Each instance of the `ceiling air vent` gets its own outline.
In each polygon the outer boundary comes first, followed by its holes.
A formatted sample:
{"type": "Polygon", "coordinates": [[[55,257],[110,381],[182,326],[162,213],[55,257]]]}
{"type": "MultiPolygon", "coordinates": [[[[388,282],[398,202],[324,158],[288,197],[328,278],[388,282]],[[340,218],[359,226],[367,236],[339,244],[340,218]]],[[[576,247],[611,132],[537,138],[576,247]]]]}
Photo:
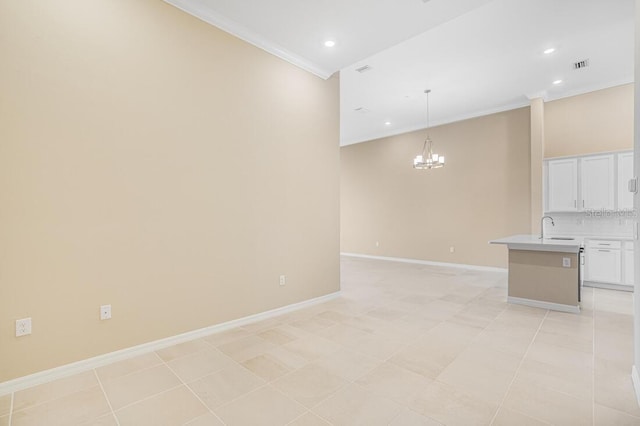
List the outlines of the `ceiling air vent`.
{"type": "Polygon", "coordinates": [[[589,59],[585,59],[585,60],[578,61],[573,63],[573,67],[575,71],[576,70],[588,67],[589,65],[589,59]]]}
{"type": "Polygon", "coordinates": [[[355,110],[353,111],[360,113],[367,113],[371,111],[364,107],[358,107],[353,109],[355,110]]]}
{"type": "Polygon", "coordinates": [[[365,65],[355,69],[357,72],[362,73],[369,71],[373,68],[372,67],[368,65],[365,65]]]}

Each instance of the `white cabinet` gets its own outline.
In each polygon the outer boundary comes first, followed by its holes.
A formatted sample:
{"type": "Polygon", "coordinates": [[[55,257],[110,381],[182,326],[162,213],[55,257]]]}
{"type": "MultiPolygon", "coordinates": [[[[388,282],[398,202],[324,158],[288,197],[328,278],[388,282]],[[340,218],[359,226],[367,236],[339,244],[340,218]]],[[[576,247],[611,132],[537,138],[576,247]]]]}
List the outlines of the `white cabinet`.
{"type": "Polygon", "coordinates": [[[580,208],[587,210],[600,210],[598,209],[612,210],[615,208],[614,199],[614,180],[615,176],[614,169],[614,155],[600,155],[598,156],[590,156],[581,158],[581,177],[580,181],[581,195],[582,202],[580,208]]]}
{"type": "Polygon", "coordinates": [[[577,176],[578,176],[577,169],[578,161],[575,157],[569,159],[549,160],[547,164],[547,211],[553,212],[566,211],[578,211],[577,176]]]}
{"type": "Polygon", "coordinates": [[[586,240],[585,257],[585,272],[584,277],[585,285],[594,287],[598,287],[629,291],[633,291],[634,271],[634,262],[633,258],[634,248],[633,242],[629,241],[624,242],[617,240],[590,240],[586,240]]]}
{"type": "Polygon", "coordinates": [[[628,153],[623,153],[618,155],[618,203],[617,205],[619,210],[629,210],[633,209],[633,194],[628,191],[628,181],[634,177],[633,168],[633,152],[628,153]]]}
{"type": "Polygon", "coordinates": [[[634,253],[633,246],[633,242],[625,242],[625,248],[623,252],[624,274],[623,281],[625,285],[632,286],[634,285],[634,259],[633,257],[634,253]]]}
{"type": "Polygon", "coordinates": [[[620,210],[633,208],[633,195],[627,191],[627,181],[633,177],[633,152],[622,152],[614,154],[595,155],[550,159],[545,161],[545,187],[544,192],[545,212],[582,212],[590,210],[620,210]]]}
{"type": "Polygon", "coordinates": [[[609,248],[588,247],[586,250],[586,261],[585,280],[606,283],[617,284],[621,284],[621,249],[609,248]]]}

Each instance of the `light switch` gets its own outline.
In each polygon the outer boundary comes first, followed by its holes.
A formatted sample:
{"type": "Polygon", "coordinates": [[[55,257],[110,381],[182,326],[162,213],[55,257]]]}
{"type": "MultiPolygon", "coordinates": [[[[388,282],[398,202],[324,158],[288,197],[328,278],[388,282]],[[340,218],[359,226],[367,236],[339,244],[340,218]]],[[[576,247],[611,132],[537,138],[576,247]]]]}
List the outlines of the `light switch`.
{"type": "Polygon", "coordinates": [[[563,257],[563,267],[568,268],[572,267],[571,266],[571,258],[567,257],[563,257]]]}

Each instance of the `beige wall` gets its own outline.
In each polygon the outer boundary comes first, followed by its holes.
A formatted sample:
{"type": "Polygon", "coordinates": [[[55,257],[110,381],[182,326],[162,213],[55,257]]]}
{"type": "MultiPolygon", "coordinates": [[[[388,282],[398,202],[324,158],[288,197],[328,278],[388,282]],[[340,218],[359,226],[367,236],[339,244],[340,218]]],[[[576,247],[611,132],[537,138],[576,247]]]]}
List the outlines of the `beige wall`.
{"type": "Polygon", "coordinates": [[[542,98],[536,98],[531,100],[530,113],[530,180],[531,225],[530,230],[532,235],[540,233],[540,228],[539,219],[543,213],[543,181],[544,139],[544,103],[542,98]]]}
{"type": "Polygon", "coordinates": [[[529,107],[432,128],[431,134],[436,152],[446,156],[447,164],[444,168],[435,170],[413,170],[412,159],[421,150],[425,131],[418,131],[341,148],[341,251],[346,252],[466,264],[507,267],[507,252],[503,247],[489,246],[488,240],[520,233],[530,233],[530,128],[529,107]],[[455,247],[455,253],[448,252],[451,246],[455,247]]]}
{"type": "Polygon", "coordinates": [[[339,290],[339,80],[322,80],[157,0],[75,0],[60,2],[0,1],[0,294],[0,382],[59,365],[331,293],[339,290]],[[33,335],[15,339],[14,320],[32,316],[33,335]],[[98,321],[99,305],[111,303],[114,319],[98,321]],[[287,275],[287,286],[278,286],[278,275],[287,275]]]}
{"type": "Polygon", "coordinates": [[[595,153],[606,151],[628,150],[633,149],[633,136],[634,90],[633,83],[561,99],[545,103],[544,119],[545,139],[545,158],[595,153]]]}

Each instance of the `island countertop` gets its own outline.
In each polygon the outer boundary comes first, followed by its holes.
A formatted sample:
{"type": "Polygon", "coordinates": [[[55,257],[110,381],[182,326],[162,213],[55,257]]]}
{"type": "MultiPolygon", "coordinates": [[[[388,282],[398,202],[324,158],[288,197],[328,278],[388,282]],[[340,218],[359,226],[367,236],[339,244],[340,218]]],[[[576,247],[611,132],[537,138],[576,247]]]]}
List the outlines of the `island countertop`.
{"type": "Polygon", "coordinates": [[[574,237],[559,239],[562,237],[551,237],[540,240],[539,235],[521,234],[489,241],[490,244],[502,244],[507,245],[510,250],[525,250],[538,251],[557,252],[578,253],[585,243],[583,237],[574,237]]]}

